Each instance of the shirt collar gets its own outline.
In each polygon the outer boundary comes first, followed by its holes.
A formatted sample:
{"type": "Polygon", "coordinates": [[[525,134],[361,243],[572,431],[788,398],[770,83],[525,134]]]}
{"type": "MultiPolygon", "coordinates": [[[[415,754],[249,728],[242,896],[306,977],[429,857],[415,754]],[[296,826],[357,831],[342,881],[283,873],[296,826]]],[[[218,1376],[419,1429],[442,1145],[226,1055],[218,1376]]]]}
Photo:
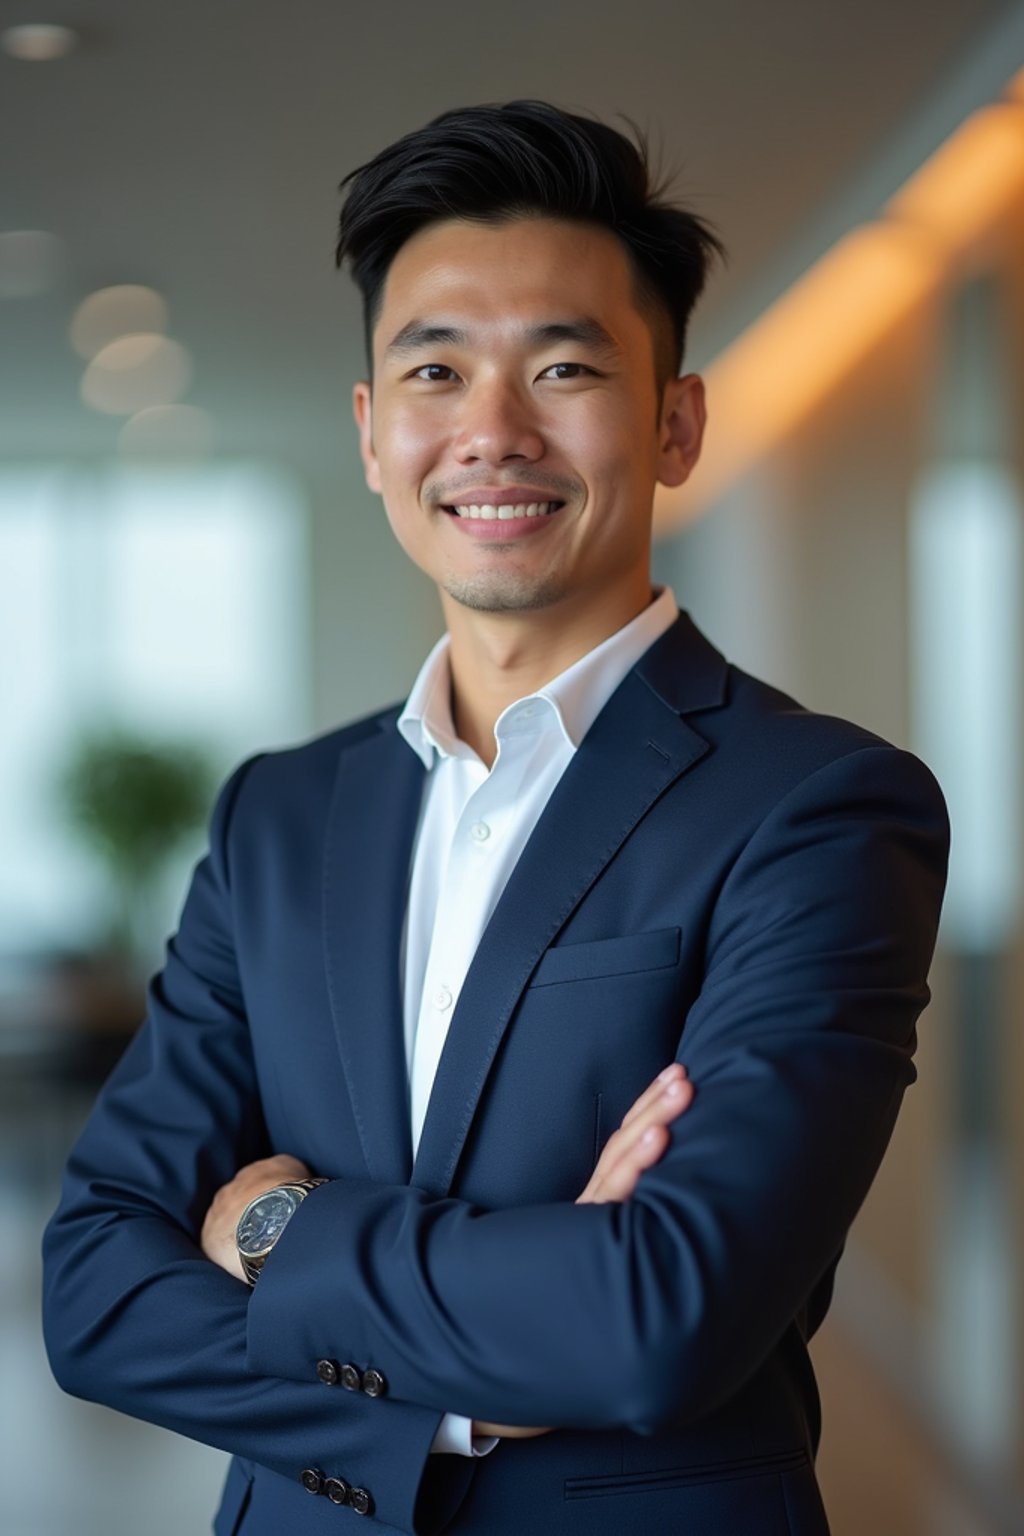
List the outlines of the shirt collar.
{"type": "MultiPolygon", "coordinates": [[[[507,707],[496,722],[495,733],[498,739],[512,729],[521,729],[522,709],[529,701],[544,701],[539,724],[555,722],[570,747],[575,751],[616,688],[654,642],[676,622],[679,610],[670,587],[655,589],[655,598],[640,614],[538,690],[507,707]]],[[[401,734],[429,770],[437,757],[476,757],[472,750],[457,737],[451,715],[450,692],[449,636],[443,636],[432,649],[421,668],[397,724],[401,734]]]]}
{"type": "Polygon", "coordinates": [[[460,747],[468,751],[456,736],[451,716],[450,693],[449,636],[445,633],[430,651],[418,673],[407,701],[397,723],[398,730],[429,771],[437,754],[443,757],[458,755],[460,747]]]}

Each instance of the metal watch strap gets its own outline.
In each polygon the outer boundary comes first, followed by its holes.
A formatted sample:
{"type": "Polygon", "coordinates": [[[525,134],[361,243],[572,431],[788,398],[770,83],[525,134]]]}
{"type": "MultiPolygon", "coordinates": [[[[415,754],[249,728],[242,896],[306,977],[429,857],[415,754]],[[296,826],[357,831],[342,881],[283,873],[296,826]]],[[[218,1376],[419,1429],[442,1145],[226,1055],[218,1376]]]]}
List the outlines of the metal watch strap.
{"type": "MultiPolygon", "coordinates": [[[[314,1189],[327,1182],[328,1178],[320,1176],[302,1180],[283,1180],[279,1185],[273,1186],[254,1199],[260,1199],[277,1189],[302,1190],[302,1200],[314,1189]]],[[[267,1256],[271,1249],[255,1258],[248,1258],[239,1252],[239,1257],[244,1276],[250,1286],[254,1287],[261,1272],[267,1256]]]]}
{"type": "Polygon", "coordinates": [[[288,1181],[283,1181],[279,1187],[296,1188],[301,1189],[307,1194],[317,1187],[329,1181],[326,1176],[313,1176],[305,1180],[288,1181]]]}

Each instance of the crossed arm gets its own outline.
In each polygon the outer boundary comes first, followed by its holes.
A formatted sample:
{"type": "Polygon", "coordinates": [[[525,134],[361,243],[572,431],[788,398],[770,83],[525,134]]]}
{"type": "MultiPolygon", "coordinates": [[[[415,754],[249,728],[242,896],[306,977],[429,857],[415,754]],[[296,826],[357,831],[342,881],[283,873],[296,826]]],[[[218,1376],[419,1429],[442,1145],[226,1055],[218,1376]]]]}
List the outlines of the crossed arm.
{"type": "MultiPolygon", "coordinates": [[[[691,1103],[694,1091],[683,1064],[671,1063],[635,1102],[604,1147],[593,1174],[575,1204],[597,1204],[630,1199],[642,1172],[656,1162],[668,1145],[668,1127],[691,1103]]],[[[246,1165],[217,1192],[204,1219],[201,1232],[201,1246],[206,1256],[235,1278],[243,1279],[235,1238],[236,1226],[247,1204],[263,1192],[282,1182],[310,1178],[311,1170],[300,1160],[288,1154],[280,1154],[246,1165]]],[[[548,1431],[538,1428],[497,1424],[474,1419],[473,1435],[525,1439],[548,1431]]]]}

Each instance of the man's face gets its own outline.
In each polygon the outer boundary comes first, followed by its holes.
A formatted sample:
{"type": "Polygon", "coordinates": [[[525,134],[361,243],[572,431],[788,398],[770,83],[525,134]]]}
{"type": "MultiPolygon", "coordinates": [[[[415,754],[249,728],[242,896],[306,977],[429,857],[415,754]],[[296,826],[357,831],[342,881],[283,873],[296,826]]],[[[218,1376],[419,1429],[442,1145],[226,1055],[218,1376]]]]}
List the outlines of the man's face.
{"type": "Polygon", "coordinates": [[[402,246],[389,270],[374,336],[374,383],[356,386],[355,406],[368,485],[382,494],[390,522],[403,548],[456,605],[491,612],[522,612],[570,602],[577,609],[642,607],[648,598],[651,502],[656,481],[680,484],[698,457],[704,400],[696,376],[670,382],[659,399],[651,324],[638,307],[628,256],[613,235],[599,227],[526,216],[495,225],[450,220],[427,227],[402,246]]]}

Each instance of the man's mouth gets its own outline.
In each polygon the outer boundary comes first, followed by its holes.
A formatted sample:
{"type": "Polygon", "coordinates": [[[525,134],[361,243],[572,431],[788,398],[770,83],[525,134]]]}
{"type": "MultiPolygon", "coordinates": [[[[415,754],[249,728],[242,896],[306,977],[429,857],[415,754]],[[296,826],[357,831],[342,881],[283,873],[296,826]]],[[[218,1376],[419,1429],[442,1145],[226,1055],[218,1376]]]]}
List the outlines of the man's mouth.
{"type": "Polygon", "coordinates": [[[451,515],[476,520],[508,520],[549,516],[566,504],[560,501],[539,501],[537,502],[495,505],[491,503],[447,505],[443,509],[451,515]]]}

